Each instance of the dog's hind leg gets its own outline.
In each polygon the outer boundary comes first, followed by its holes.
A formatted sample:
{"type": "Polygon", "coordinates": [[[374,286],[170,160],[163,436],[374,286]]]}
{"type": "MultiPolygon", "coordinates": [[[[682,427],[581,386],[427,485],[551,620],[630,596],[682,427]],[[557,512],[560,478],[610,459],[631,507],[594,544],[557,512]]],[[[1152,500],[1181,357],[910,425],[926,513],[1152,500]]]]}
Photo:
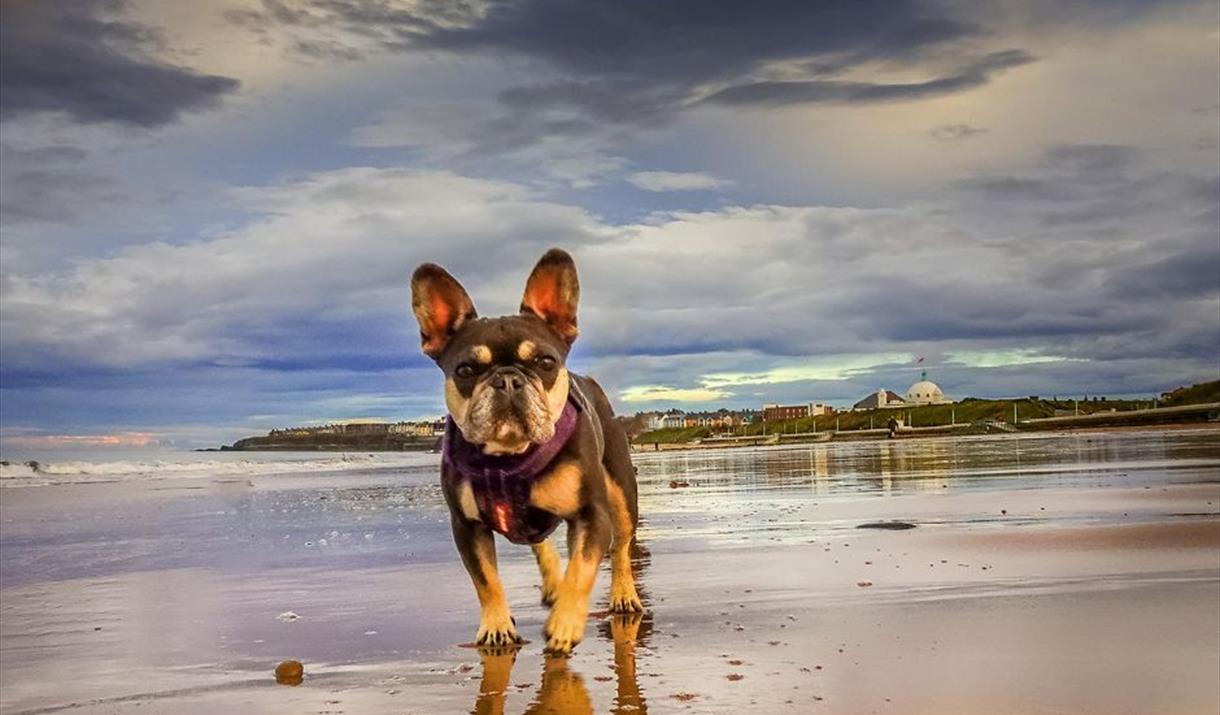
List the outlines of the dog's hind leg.
{"type": "Polygon", "coordinates": [[[549,606],[553,605],[558,592],[562,576],[561,560],[558,550],[551,539],[547,538],[541,542],[532,545],[533,552],[537,561],[542,578],[541,591],[541,600],[544,605],[549,606]]]}
{"type": "Polygon", "coordinates": [[[518,643],[522,640],[517,633],[498,573],[493,533],[485,526],[477,522],[471,522],[459,516],[453,516],[452,523],[454,540],[466,568],[474,584],[481,608],[480,626],[476,636],[476,643],[480,645],[500,646],[518,643]]]}
{"type": "Polygon", "coordinates": [[[611,574],[610,611],[618,613],[643,611],[643,605],[638,595],[631,566],[631,547],[635,530],[634,510],[630,508],[624,491],[614,480],[607,476],[606,487],[613,532],[613,541],[611,549],[611,574]]]}

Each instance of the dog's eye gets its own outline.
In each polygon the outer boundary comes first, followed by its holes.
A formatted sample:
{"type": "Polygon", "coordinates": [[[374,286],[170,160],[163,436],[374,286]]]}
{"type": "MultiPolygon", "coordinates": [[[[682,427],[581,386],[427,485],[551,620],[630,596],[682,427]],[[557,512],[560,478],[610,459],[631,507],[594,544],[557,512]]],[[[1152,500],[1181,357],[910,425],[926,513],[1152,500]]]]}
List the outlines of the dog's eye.
{"type": "Polygon", "coordinates": [[[554,358],[548,356],[544,356],[537,359],[536,363],[539,368],[545,370],[551,370],[555,368],[556,362],[554,358]]]}
{"type": "Polygon", "coordinates": [[[468,378],[474,375],[474,368],[468,364],[461,364],[456,368],[455,373],[456,376],[462,378],[468,378]]]}

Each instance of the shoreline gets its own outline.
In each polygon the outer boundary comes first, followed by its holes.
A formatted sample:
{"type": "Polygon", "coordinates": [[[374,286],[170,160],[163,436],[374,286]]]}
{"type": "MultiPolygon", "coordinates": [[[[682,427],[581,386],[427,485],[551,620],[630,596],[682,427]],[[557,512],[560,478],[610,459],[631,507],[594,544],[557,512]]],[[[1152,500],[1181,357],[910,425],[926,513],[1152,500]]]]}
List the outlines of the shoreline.
{"type": "Polygon", "coordinates": [[[683,442],[631,444],[632,453],[643,453],[675,451],[742,449],[766,447],[807,445],[870,441],[895,442],[918,440],[939,440],[970,436],[1015,437],[1023,435],[1048,434],[1173,431],[1188,430],[1213,430],[1220,433],[1220,422],[1204,421],[1115,425],[1050,426],[1036,429],[1017,429],[1013,431],[988,431],[964,425],[952,431],[949,426],[900,430],[897,437],[888,438],[886,430],[860,430],[817,433],[819,437],[823,435],[832,435],[827,439],[802,439],[798,438],[783,439],[783,435],[776,442],[730,443],[683,442]]]}

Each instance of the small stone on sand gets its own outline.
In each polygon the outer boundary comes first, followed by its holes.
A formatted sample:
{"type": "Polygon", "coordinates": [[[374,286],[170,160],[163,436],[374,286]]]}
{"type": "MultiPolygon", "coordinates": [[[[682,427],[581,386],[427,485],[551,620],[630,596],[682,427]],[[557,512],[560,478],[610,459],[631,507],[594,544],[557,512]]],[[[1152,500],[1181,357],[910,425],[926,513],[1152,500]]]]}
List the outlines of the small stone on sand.
{"type": "Polygon", "coordinates": [[[300,685],[303,679],[303,664],[295,660],[287,660],[280,663],[275,670],[275,675],[277,683],[287,685],[300,685]]]}
{"type": "Polygon", "coordinates": [[[864,529],[893,530],[906,530],[916,528],[915,524],[907,522],[895,521],[884,521],[882,522],[871,522],[859,525],[855,528],[864,529]]]}

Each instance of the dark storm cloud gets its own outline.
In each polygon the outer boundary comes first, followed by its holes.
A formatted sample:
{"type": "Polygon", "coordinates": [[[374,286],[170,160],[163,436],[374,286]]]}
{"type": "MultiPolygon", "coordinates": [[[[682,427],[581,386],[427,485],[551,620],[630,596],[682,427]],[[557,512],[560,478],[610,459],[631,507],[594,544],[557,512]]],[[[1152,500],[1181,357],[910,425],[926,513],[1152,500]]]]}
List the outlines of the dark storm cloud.
{"type": "MultiPolygon", "coordinates": [[[[499,99],[518,117],[556,107],[575,111],[602,122],[631,126],[657,124],[699,103],[744,106],[802,103],[868,103],[919,99],[965,91],[989,82],[996,73],[1034,60],[1025,50],[1006,48],[989,53],[978,49],[989,33],[977,24],[945,16],[946,10],[937,4],[913,1],[832,3],[774,0],[753,3],[695,0],[680,2],[619,2],[530,0],[481,6],[439,3],[400,5],[321,0],[291,4],[267,0],[264,11],[230,14],[230,20],[270,38],[278,28],[288,33],[342,30],[355,47],[394,51],[439,51],[539,59],[560,75],[555,81],[504,90],[499,99]],[[834,75],[868,65],[924,69],[928,79],[908,83],[836,80],[834,75]]],[[[548,136],[546,127],[533,124],[532,133],[548,136]]]]}
{"type": "Polygon", "coordinates": [[[935,7],[921,2],[869,0],[849,3],[813,3],[790,0],[773,0],[749,3],[699,0],[660,3],[643,0],[609,3],[591,1],[537,0],[486,5],[438,2],[397,5],[330,0],[289,4],[267,1],[263,15],[244,14],[242,24],[273,24],[338,27],[373,40],[385,48],[504,52],[545,59],[578,75],[651,79],[704,80],[755,69],[761,62],[823,58],[828,61],[855,55],[857,60],[902,57],[925,48],[979,34],[980,27],[938,15],[935,7]]]}
{"type": "Polygon", "coordinates": [[[1118,299],[1134,300],[1168,297],[1197,297],[1204,298],[1214,295],[1220,287],[1220,240],[1213,234],[1200,237],[1195,245],[1172,255],[1156,258],[1117,270],[1107,277],[1107,291],[1118,299]]]}
{"type": "Polygon", "coordinates": [[[505,51],[549,61],[552,65],[578,77],[617,82],[619,91],[629,90],[667,100],[665,88],[689,99],[703,86],[730,83],[777,63],[798,62],[845,69],[878,59],[909,60],[922,51],[978,35],[980,27],[935,15],[934,9],[915,2],[808,3],[783,0],[755,3],[690,1],[665,3],[643,1],[616,3],[539,1],[494,5],[486,15],[464,26],[432,29],[407,36],[409,46],[460,51],[505,51]]]}
{"type": "Polygon", "coordinates": [[[18,149],[0,142],[0,225],[27,223],[60,223],[72,221],[80,214],[104,203],[112,204],[126,199],[113,178],[79,167],[89,157],[86,151],[74,146],[56,145],[27,149],[18,149]]]}
{"type": "Polygon", "coordinates": [[[986,84],[994,73],[1035,61],[1032,55],[1020,50],[1006,50],[981,57],[958,72],[921,82],[897,83],[850,82],[827,80],[800,80],[768,81],[739,84],[720,91],[707,98],[707,102],[731,105],[764,105],[773,106],[804,103],[867,103],[921,99],[955,93],[986,84]]]}
{"type": "MultiPolygon", "coordinates": [[[[992,201],[1041,203],[1051,206],[1070,202],[1072,209],[1048,208],[1042,220],[1047,225],[1083,223],[1140,211],[1152,188],[1167,177],[1131,171],[1136,166],[1137,152],[1133,146],[1090,144],[1061,144],[1045,148],[1036,164],[1025,170],[1002,175],[982,175],[957,182],[957,187],[992,201]]],[[[1183,177],[1173,177],[1174,182],[1183,177]]]]}
{"type": "Polygon", "coordinates": [[[956,142],[989,132],[987,128],[976,127],[963,123],[957,124],[947,124],[936,127],[929,131],[929,137],[935,141],[940,142],[956,142]]]}
{"type": "Polygon", "coordinates": [[[896,341],[980,339],[997,338],[1019,340],[1035,338],[1058,339],[1087,335],[1120,334],[1157,327],[1160,319],[1151,311],[1136,310],[1126,311],[1115,310],[1100,301],[1072,301],[1070,307],[1063,305],[1066,290],[1054,294],[1020,289],[1011,285],[1000,289],[981,284],[970,286],[945,282],[934,284],[890,280],[888,285],[864,289],[848,303],[839,306],[835,311],[845,317],[864,315],[875,334],[896,341]]]}
{"type": "Polygon", "coordinates": [[[1072,195],[1064,193],[1064,187],[1055,181],[1044,179],[1010,176],[981,177],[961,182],[961,186],[991,198],[1006,200],[1064,201],[1072,200],[1072,195]]]}
{"type": "Polygon", "coordinates": [[[111,122],[152,128],[172,122],[184,112],[215,107],[221,96],[237,88],[239,83],[231,78],[201,74],[159,61],[145,53],[158,42],[156,32],[143,25],[116,17],[123,4],[115,0],[59,3],[28,1],[3,2],[0,18],[0,121],[39,112],[64,113],[76,121],[86,123],[111,122]]]}
{"type": "Polygon", "coordinates": [[[1067,168],[1093,176],[1100,176],[1117,173],[1128,168],[1134,163],[1137,153],[1134,147],[1108,144],[1062,144],[1049,148],[1044,155],[1044,163],[1051,166],[1067,168]]]}

